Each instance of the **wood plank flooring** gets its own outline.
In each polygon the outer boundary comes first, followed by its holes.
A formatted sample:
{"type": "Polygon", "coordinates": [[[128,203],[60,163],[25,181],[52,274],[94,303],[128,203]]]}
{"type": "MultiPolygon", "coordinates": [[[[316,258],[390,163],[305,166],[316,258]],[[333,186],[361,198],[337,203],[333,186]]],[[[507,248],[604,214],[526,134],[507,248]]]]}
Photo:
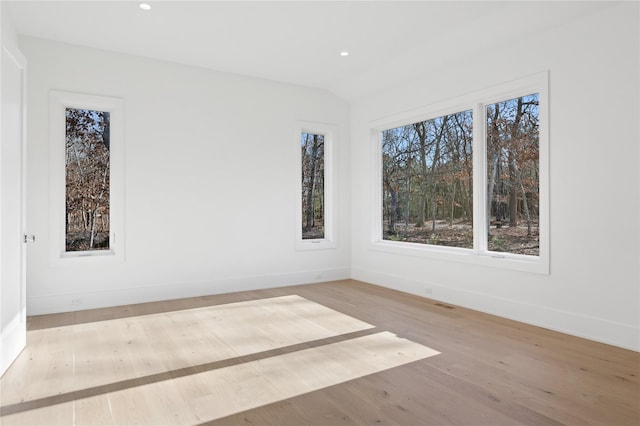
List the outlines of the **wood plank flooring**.
{"type": "Polygon", "coordinates": [[[41,316],[29,318],[27,348],[0,380],[0,424],[99,424],[108,425],[140,424],[299,425],[609,425],[613,426],[640,425],[640,353],[633,352],[351,280],[41,316]]]}

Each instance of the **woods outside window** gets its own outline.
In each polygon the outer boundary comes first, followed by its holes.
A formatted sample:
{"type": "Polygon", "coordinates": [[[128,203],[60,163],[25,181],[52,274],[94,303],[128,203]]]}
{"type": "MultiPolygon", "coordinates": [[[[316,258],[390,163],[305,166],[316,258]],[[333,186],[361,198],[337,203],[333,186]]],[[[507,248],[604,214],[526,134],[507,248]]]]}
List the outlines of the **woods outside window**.
{"type": "Polygon", "coordinates": [[[383,239],[387,240],[456,247],[473,248],[473,164],[472,149],[473,129],[472,110],[467,110],[437,117],[382,131],[382,151],[383,239]]]}
{"type": "Polygon", "coordinates": [[[539,212],[540,199],[539,164],[539,121],[539,94],[535,93],[490,104],[485,106],[486,131],[487,189],[488,251],[501,252],[535,256],[539,256],[540,251],[539,242],[540,229],[539,212]]]}
{"type": "Polygon", "coordinates": [[[110,230],[109,226],[110,204],[110,158],[109,151],[110,129],[110,112],[88,109],[66,108],[65,115],[66,134],[65,141],[66,148],[65,221],[65,252],[100,250],[108,250],[110,246],[110,230]]]}
{"type": "Polygon", "coordinates": [[[375,154],[379,206],[375,213],[374,249],[398,252],[407,252],[536,272],[548,273],[548,126],[547,73],[534,76],[414,112],[411,116],[423,118],[401,118],[377,125],[371,132],[376,145],[375,154]]]}
{"type": "Polygon", "coordinates": [[[324,186],[325,175],[324,170],[324,135],[304,132],[301,132],[301,163],[302,185],[302,211],[303,215],[302,228],[302,240],[315,239],[323,239],[325,235],[324,214],[325,199],[324,186]]]}

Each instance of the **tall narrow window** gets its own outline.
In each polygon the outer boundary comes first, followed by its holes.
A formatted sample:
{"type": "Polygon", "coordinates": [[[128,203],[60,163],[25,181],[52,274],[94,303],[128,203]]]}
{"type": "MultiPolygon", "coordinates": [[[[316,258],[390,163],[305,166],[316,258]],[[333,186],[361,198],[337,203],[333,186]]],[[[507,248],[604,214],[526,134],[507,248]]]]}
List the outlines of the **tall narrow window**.
{"type": "Polygon", "coordinates": [[[382,165],[383,239],[387,240],[456,247],[473,248],[473,169],[472,146],[473,133],[472,110],[467,110],[382,131],[382,165]]]}
{"type": "Polygon", "coordinates": [[[49,106],[50,145],[49,150],[50,234],[51,262],[75,263],[124,261],[124,108],[123,99],[51,90],[49,106]]]}
{"type": "Polygon", "coordinates": [[[110,155],[109,151],[110,133],[110,112],[86,109],[66,108],[66,197],[65,244],[66,252],[109,249],[110,179],[110,155]]]}
{"type": "Polygon", "coordinates": [[[323,239],[325,235],[324,216],[325,218],[325,198],[324,183],[325,179],[324,168],[324,135],[301,132],[301,139],[302,189],[302,239],[323,239]]]}
{"type": "Polygon", "coordinates": [[[337,130],[335,126],[323,123],[299,122],[296,131],[295,147],[297,160],[297,165],[295,178],[297,182],[296,231],[296,249],[301,250],[335,248],[337,244],[336,237],[336,189],[334,148],[336,144],[337,130]]]}
{"type": "Polygon", "coordinates": [[[536,93],[491,104],[486,106],[486,127],[488,186],[487,185],[489,219],[488,234],[488,247],[490,251],[539,256],[539,95],[536,93]]]}

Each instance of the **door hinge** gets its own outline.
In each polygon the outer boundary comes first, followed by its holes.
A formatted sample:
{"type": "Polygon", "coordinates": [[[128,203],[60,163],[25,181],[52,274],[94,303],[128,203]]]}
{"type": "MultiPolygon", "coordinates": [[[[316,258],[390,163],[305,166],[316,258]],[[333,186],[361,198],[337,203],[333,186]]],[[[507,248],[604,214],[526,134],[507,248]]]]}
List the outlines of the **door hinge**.
{"type": "Polygon", "coordinates": [[[29,243],[27,242],[35,243],[36,239],[35,235],[30,235],[24,234],[24,243],[29,243]]]}

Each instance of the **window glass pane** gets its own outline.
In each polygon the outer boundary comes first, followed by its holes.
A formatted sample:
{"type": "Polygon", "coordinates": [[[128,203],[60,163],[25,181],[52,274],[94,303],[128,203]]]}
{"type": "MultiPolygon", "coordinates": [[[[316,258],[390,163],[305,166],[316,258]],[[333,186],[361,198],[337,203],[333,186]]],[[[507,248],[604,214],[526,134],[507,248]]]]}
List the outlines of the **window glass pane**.
{"type": "Polygon", "coordinates": [[[383,239],[416,243],[468,248],[473,248],[473,224],[472,111],[469,110],[382,131],[382,155],[383,239]]]}
{"type": "Polygon", "coordinates": [[[487,105],[486,107],[487,123],[487,150],[489,230],[488,245],[490,251],[539,256],[539,97],[537,93],[487,105]]]}
{"type": "Polygon", "coordinates": [[[66,108],[66,248],[66,252],[109,249],[110,167],[110,113],[85,109],[66,108]]]}
{"type": "Polygon", "coordinates": [[[321,239],[325,238],[325,207],[324,178],[324,135],[308,133],[301,133],[302,177],[302,239],[321,239]]]}

